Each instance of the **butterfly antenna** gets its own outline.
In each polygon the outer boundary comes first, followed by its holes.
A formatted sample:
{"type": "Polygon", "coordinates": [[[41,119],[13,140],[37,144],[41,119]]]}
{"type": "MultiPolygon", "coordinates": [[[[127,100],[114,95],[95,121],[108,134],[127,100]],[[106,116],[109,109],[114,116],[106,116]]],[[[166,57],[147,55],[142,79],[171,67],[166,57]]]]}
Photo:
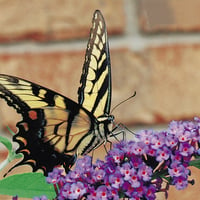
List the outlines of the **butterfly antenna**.
{"type": "Polygon", "coordinates": [[[127,101],[136,96],[136,92],[135,90],[134,94],[129,97],[121,102],[115,106],[114,107],[113,109],[112,107],[111,113],[120,105],[127,101]]]}

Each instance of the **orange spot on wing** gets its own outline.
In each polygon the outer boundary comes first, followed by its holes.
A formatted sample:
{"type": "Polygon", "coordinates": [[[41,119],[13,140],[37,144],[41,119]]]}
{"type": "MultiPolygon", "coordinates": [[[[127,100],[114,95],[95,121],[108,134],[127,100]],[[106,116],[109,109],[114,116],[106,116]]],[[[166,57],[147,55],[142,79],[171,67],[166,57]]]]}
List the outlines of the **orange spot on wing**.
{"type": "Polygon", "coordinates": [[[30,154],[30,151],[27,149],[23,149],[19,151],[21,152],[19,153],[25,153],[30,154]]]}
{"type": "Polygon", "coordinates": [[[24,145],[25,146],[27,146],[27,140],[24,138],[19,136],[15,138],[17,139],[17,140],[22,142],[24,145]]]}
{"type": "Polygon", "coordinates": [[[35,120],[39,117],[37,117],[37,112],[32,110],[30,111],[29,112],[29,118],[33,120],[35,120]]]}
{"type": "Polygon", "coordinates": [[[27,123],[25,122],[21,122],[23,123],[20,123],[21,126],[22,124],[26,132],[27,130],[28,132],[29,127],[27,123]]]}

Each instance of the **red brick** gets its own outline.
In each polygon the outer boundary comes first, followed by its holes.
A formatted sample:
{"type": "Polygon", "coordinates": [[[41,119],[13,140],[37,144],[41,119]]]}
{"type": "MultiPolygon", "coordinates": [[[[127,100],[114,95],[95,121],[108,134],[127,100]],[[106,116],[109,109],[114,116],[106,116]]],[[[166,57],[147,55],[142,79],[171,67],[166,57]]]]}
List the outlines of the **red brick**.
{"type": "Polygon", "coordinates": [[[103,0],[91,1],[87,0],[83,2],[76,0],[64,0],[59,3],[56,1],[39,0],[41,1],[34,0],[30,3],[29,1],[23,0],[17,0],[8,3],[6,0],[2,0],[0,6],[0,13],[1,17],[0,24],[0,42],[8,42],[31,39],[32,40],[40,40],[44,41],[69,39],[76,38],[87,37],[90,29],[93,12],[97,9],[100,9],[105,17],[108,28],[109,33],[114,34],[118,34],[124,32],[124,23],[125,19],[122,0],[113,0],[109,1],[103,0]],[[115,12],[112,11],[114,7],[115,12]]]}
{"type": "Polygon", "coordinates": [[[117,108],[115,116],[123,122],[131,124],[134,123],[164,123],[172,120],[189,119],[193,118],[195,116],[199,116],[200,112],[199,101],[200,103],[200,95],[198,95],[200,86],[200,70],[199,72],[200,61],[199,57],[200,53],[200,45],[168,45],[170,46],[155,47],[149,48],[139,54],[129,51],[119,51],[111,54],[112,61],[113,83],[113,105],[128,97],[135,89],[137,91],[137,95],[131,100],[117,108]]]}
{"type": "MultiPolygon", "coordinates": [[[[39,53],[0,55],[0,73],[4,73],[20,77],[40,84],[57,91],[74,100],[77,101],[77,91],[81,74],[82,66],[84,59],[84,52],[55,52],[53,53],[39,53]]],[[[128,50],[123,49],[119,50],[111,51],[112,66],[113,90],[112,107],[133,94],[133,93],[141,81],[142,71],[141,57],[133,55],[128,50]],[[132,64],[135,67],[131,67],[132,64]]],[[[117,121],[122,122],[133,123],[138,116],[136,113],[141,111],[140,102],[137,97],[122,105],[114,111],[117,121]]],[[[3,124],[13,126],[12,122],[15,117],[14,112],[10,114],[12,109],[8,108],[5,103],[1,107],[1,111],[3,124]]]]}
{"type": "MultiPolygon", "coordinates": [[[[61,52],[57,52],[53,53],[37,53],[33,54],[29,53],[25,54],[0,55],[0,73],[3,73],[20,77],[57,91],[67,96],[76,101],[77,99],[77,90],[79,83],[81,72],[82,64],[84,60],[84,53],[78,52],[65,53],[61,52]]],[[[5,104],[1,108],[1,112],[3,112],[3,119],[5,122],[5,124],[13,126],[12,121],[16,116],[5,104]],[[11,112],[14,114],[7,114],[11,112]]]]}
{"type": "Polygon", "coordinates": [[[173,45],[171,46],[166,46],[158,48],[149,48],[145,53],[147,57],[149,63],[146,67],[149,72],[147,77],[148,81],[147,87],[149,92],[146,95],[147,101],[149,101],[148,106],[154,116],[154,121],[168,121],[174,119],[182,119],[191,118],[199,115],[200,109],[198,105],[200,101],[199,91],[200,79],[200,73],[199,69],[200,61],[199,57],[200,51],[200,45],[173,45]]]}
{"type": "Polygon", "coordinates": [[[141,28],[142,30],[147,32],[168,31],[199,31],[200,29],[200,21],[199,23],[200,14],[199,12],[200,2],[199,0],[195,0],[191,1],[183,0],[179,1],[175,0],[162,1],[158,0],[143,0],[139,1],[139,16],[141,28]]]}
{"type": "MultiPolygon", "coordinates": [[[[200,102],[199,90],[200,80],[200,72],[198,72],[200,61],[199,57],[200,49],[199,45],[188,46],[178,45],[155,47],[149,48],[143,52],[137,54],[127,49],[111,50],[112,78],[112,86],[113,90],[112,95],[112,107],[119,103],[130,96],[136,91],[137,95],[132,99],[118,107],[112,114],[114,114],[117,122],[121,122],[126,124],[141,123],[150,123],[167,122],[174,119],[188,119],[198,115],[200,112],[199,102],[200,102]]],[[[51,53],[40,53],[8,55],[0,55],[0,73],[4,73],[22,77],[57,91],[77,102],[77,90],[79,83],[84,56],[84,52],[53,52],[51,53]]],[[[8,111],[8,106],[1,106],[2,120],[4,120],[4,124],[10,124],[9,121],[13,121],[12,115],[8,111]]]]}

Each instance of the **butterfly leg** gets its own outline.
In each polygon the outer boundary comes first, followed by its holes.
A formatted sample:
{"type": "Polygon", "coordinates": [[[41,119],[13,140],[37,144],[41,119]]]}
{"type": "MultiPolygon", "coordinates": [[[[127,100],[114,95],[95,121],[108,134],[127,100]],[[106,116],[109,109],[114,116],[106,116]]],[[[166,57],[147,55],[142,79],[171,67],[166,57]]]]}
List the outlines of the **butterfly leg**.
{"type": "Polygon", "coordinates": [[[121,123],[119,123],[118,126],[121,127],[129,132],[134,135],[136,134],[123,124],[121,123]]]}
{"type": "Polygon", "coordinates": [[[109,150],[111,150],[112,146],[112,142],[110,140],[106,140],[104,143],[104,148],[107,154],[108,152],[106,145],[108,142],[109,144],[109,150]]]}
{"type": "Polygon", "coordinates": [[[92,150],[91,159],[91,166],[92,166],[94,154],[94,151],[95,149],[92,150]]]}
{"type": "Polygon", "coordinates": [[[133,135],[134,135],[136,134],[124,125],[125,124],[120,123],[118,124],[116,124],[111,133],[110,137],[113,137],[119,142],[120,139],[116,136],[123,134],[122,135],[122,139],[121,140],[127,140],[126,135],[127,137],[126,131],[132,134],[133,135]]]}
{"type": "Polygon", "coordinates": [[[77,155],[76,154],[72,156],[70,155],[66,155],[65,157],[65,161],[63,162],[63,166],[65,170],[66,174],[67,173],[69,172],[71,168],[74,164],[77,158],[77,155]]]}

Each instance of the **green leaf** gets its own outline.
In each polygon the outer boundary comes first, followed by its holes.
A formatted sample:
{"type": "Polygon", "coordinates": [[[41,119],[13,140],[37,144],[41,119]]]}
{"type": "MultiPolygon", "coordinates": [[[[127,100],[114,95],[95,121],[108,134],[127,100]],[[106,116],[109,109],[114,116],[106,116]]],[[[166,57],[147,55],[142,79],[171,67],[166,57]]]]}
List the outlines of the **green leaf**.
{"type": "Polygon", "coordinates": [[[7,126],[8,131],[12,134],[13,137],[15,134],[15,133],[7,126]]]}
{"type": "Polygon", "coordinates": [[[53,185],[51,184],[47,184],[45,179],[46,177],[41,173],[26,173],[22,174],[18,174],[11,176],[8,177],[1,180],[0,181],[0,194],[7,195],[22,197],[27,198],[32,198],[36,196],[40,196],[45,195],[49,198],[47,199],[52,199],[56,196],[53,185]]]}
{"type": "Polygon", "coordinates": [[[196,167],[196,168],[200,169],[200,158],[197,158],[197,159],[190,161],[189,165],[192,166],[196,167]]]}
{"type": "Polygon", "coordinates": [[[0,141],[8,150],[10,153],[12,150],[12,144],[8,138],[1,136],[0,137],[0,141]]]}
{"type": "Polygon", "coordinates": [[[8,155],[6,159],[2,162],[0,164],[0,171],[6,166],[7,166],[8,163],[17,158],[21,158],[22,156],[22,154],[16,154],[14,149],[13,148],[11,141],[7,138],[5,137],[0,136],[0,143],[2,143],[8,150],[8,155]]]}

